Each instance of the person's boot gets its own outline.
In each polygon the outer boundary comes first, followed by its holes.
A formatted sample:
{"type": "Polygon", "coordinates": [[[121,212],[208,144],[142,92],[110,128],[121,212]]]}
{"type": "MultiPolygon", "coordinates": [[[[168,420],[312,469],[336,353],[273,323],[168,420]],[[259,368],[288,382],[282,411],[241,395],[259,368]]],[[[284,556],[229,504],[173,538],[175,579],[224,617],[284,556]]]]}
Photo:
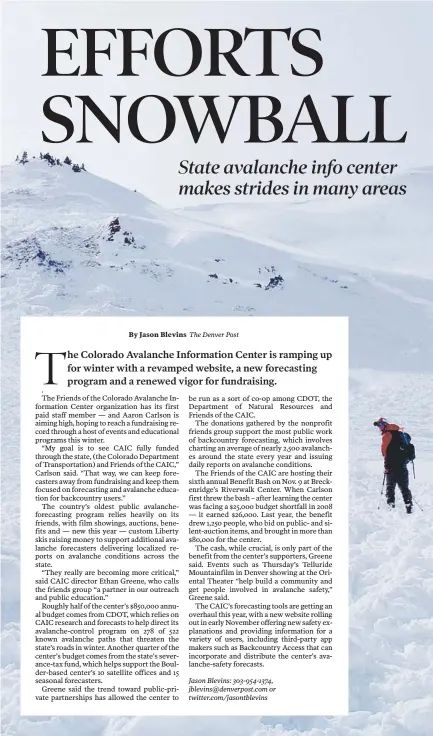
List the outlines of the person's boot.
{"type": "Polygon", "coordinates": [[[406,508],[406,512],[407,514],[411,514],[412,512],[412,502],[405,504],[406,508]]]}
{"type": "Polygon", "coordinates": [[[395,502],[389,501],[388,500],[387,505],[388,509],[394,509],[395,507],[395,502]]]}

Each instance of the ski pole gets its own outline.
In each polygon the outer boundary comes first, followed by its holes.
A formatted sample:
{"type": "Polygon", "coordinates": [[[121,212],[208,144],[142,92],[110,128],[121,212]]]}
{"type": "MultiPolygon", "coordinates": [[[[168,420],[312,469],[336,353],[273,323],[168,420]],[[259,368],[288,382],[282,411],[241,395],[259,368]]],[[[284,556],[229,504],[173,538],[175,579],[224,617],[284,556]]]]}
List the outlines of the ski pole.
{"type": "Polygon", "coordinates": [[[380,498],[378,506],[378,510],[380,509],[381,499],[382,498],[385,481],[385,476],[386,474],[384,472],[383,476],[383,480],[381,490],[380,498]]]}
{"type": "Polygon", "coordinates": [[[423,509],[417,501],[415,497],[412,494],[412,498],[413,500],[422,512],[423,512],[423,509]]]}

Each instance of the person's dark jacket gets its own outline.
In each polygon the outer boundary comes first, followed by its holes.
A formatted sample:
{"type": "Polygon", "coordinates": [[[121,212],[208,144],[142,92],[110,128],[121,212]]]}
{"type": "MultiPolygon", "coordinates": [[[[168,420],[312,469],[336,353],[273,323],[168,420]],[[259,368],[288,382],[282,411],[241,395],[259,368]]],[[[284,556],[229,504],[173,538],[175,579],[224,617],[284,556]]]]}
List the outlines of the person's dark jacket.
{"type": "Polygon", "coordinates": [[[401,445],[401,438],[399,434],[402,428],[395,424],[387,424],[382,430],[382,440],[381,449],[384,460],[384,464],[385,470],[396,468],[400,468],[406,465],[407,459],[401,445]]]}

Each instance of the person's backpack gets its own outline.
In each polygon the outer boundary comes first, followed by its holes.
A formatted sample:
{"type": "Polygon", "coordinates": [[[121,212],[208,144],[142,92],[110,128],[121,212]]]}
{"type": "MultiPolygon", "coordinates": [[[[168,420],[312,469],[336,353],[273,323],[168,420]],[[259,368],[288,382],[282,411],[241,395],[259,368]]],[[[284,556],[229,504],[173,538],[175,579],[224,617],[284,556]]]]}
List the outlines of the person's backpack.
{"type": "Polygon", "coordinates": [[[406,463],[413,462],[416,456],[415,451],[415,446],[411,441],[411,437],[408,433],[400,430],[398,434],[400,439],[400,449],[404,454],[404,458],[406,463]]]}

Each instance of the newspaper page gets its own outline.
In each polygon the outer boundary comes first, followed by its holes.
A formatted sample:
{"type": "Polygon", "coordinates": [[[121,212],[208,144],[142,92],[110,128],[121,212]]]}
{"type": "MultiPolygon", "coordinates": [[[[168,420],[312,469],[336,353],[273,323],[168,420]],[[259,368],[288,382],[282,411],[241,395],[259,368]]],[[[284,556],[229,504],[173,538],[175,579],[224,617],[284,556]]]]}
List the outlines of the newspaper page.
{"type": "Polygon", "coordinates": [[[430,736],[433,719],[432,673],[433,611],[430,470],[432,464],[433,260],[431,255],[433,168],[431,2],[262,1],[8,1],[2,7],[2,735],[7,736],[279,736],[430,736]]]}
{"type": "Polygon", "coordinates": [[[269,714],[281,709],[312,714],[347,706],[347,361],[347,320],[343,318],[202,318],[54,317],[47,336],[45,318],[25,318],[22,323],[22,545],[33,549],[22,565],[23,642],[22,709],[30,713],[129,714],[163,715],[169,704],[172,714],[195,715],[269,714]],[[287,670],[293,674],[290,704],[287,698],[287,670]],[[36,489],[33,498],[24,496],[29,487],[36,489]]]}

